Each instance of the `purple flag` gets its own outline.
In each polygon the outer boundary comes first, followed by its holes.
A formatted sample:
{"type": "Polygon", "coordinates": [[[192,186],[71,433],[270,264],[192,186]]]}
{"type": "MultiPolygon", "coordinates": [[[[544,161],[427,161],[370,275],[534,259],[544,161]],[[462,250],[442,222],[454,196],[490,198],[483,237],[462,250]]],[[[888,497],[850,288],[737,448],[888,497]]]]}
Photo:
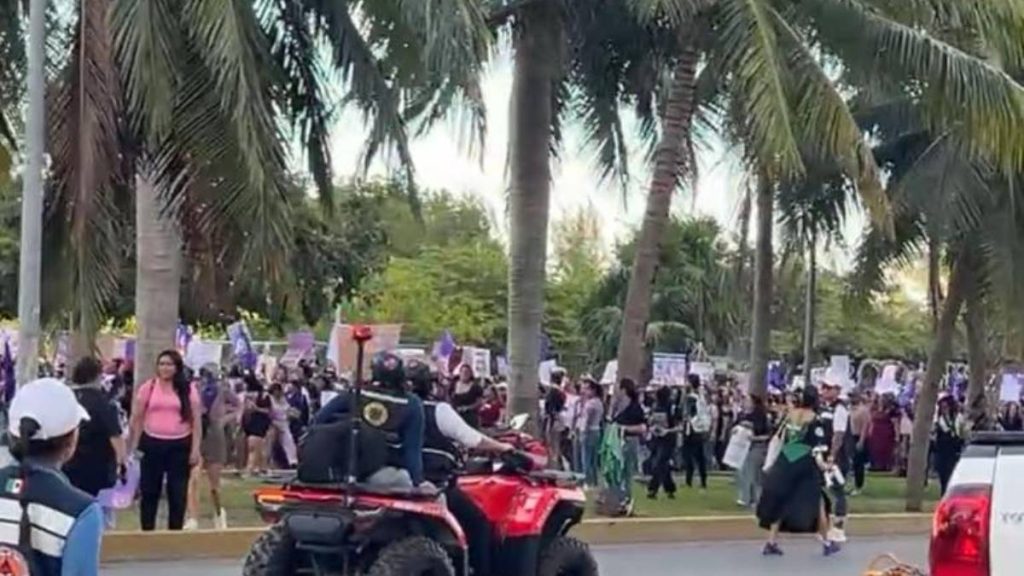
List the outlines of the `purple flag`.
{"type": "Polygon", "coordinates": [[[438,356],[442,358],[450,357],[456,347],[455,341],[450,331],[446,329],[444,330],[438,343],[438,356]]]}
{"type": "Polygon", "coordinates": [[[188,346],[192,339],[193,334],[191,328],[184,324],[179,322],[177,327],[175,340],[177,349],[181,354],[185,354],[187,352],[188,346]]]}

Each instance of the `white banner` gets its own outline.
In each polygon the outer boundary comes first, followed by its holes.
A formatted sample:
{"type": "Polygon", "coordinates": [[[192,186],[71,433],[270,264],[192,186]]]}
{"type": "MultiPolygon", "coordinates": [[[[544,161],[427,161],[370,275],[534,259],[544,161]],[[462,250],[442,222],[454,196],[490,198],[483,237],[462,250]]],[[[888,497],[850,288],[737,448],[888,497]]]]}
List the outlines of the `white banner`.
{"type": "MultiPolygon", "coordinates": [[[[654,372],[652,380],[664,384],[671,386],[682,386],[686,384],[686,370],[687,366],[685,354],[654,354],[654,372]]],[[[714,366],[710,362],[706,363],[711,369],[711,373],[714,374],[715,370],[714,366]]]]}

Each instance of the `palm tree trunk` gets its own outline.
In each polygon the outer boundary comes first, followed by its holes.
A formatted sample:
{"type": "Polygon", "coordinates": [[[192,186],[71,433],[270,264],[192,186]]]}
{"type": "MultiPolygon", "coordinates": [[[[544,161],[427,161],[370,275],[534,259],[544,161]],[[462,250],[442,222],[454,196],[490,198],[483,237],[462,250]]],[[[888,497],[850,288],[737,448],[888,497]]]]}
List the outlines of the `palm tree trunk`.
{"type": "Polygon", "coordinates": [[[752,312],[751,362],[750,380],[747,388],[751,394],[764,397],[767,391],[767,364],[770,351],[771,314],[773,295],[773,258],[774,184],[764,171],[759,179],[756,197],[758,227],[755,254],[754,289],[752,312]]]}
{"type": "Polygon", "coordinates": [[[965,261],[965,251],[958,259],[952,272],[945,301],[940,316],[923,383],[917,394],[909,457],[906,496],[906,511],[921,512],[928,467],[928,451],[941,378],[944,373],[952,351],[952,344],[956,321],[960,313],[965,297],[965,276],[968,270],[965,261]]]}
{"type": "Polygon", "coordinates": [[[28,58],[28,116],[26,124],[26,168],[24,174],[22,200],[18,299],[19,337],[16,367],[16,380],[20,385],[34,379],[37,375],[40,332],[40,311],[42,256],[43,168],[45,140],[45,46],[46,0],[31,0],[30,11],[28,58]]]}
{"type": "Polygon", "coordinates": [[[932,318],[932,330],[934,334],[937,329],[939,320],[939,312],[942,301],[940,277],[940,247],[937,240],[930,233],[928,241],[928,278],[929,306],[932,318]]]}
{"type": "MultiPolygon", "coordinates": [[[[662,121],[663,130],[656,154],[654,171],[644,217],[637,244],[623,314],[618,353],[618,377],[638,380],[645,362],[646,329],[650,318],[653,283],[658,264],[664,231],[669,219],[672,199],[679,181],[685,142],[689,135],[693,117],[698,55],[695,47],[688,43],[675,67],[673,80],[662,121]]],[[[694,159],[686,159],[690,170],[694,159]]]]}
{"type": "Polygon", "coordinates": [[[163,210],[164,204],[155,183],[147,173],[136,177],[136,215],[137,247],[136,300],[137,336],[135,351],[135,382],[141,383],[153,376],[157,357],[161,351],[173,348],[179,313],[180,288],[182,277],[182,245],[176,223],[163,210]]]}
{"type": "Polygon", "coordinates": [[[986,323],[983,296],[974,274],[969,274],[964,318],[966,330],[970,375],[967,393],[967,417],[973,430],[988,428],[988,409],[986,392],[988,360],[986,350],[986,323]]]}
{"type": "Polygon", "coordinates": [[[804,373],[805,383],[811,384],[810,379],[815,328],[816,296],[816,282],[817,278],[816,261],[816,239],[813,231],[809,236],[807,280],[806,281],[805,304],[804,343],[803,349],[804,355],[804,373]]]}
{"type": "Polygon", "coordinates": [[[554,91],[562,70],[558,56],[561,52],[561,20],[557,9],[547,1],[522,7],[515,40],[515,60],[510,117],[510,251],[508,311],[509,317],[508,345],[511,413],[536,414],[538,402],[538,371],[544,299],[545,271],[551,183],[550,152],[554,91]]]}

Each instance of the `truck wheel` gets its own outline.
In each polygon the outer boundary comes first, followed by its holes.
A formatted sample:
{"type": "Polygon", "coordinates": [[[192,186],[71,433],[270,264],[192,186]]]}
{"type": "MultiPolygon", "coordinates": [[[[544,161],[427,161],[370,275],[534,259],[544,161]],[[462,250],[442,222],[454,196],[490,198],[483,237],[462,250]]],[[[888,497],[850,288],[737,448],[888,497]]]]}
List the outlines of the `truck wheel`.
{"type": "Polygon", "coordinates": [[[291,552],[293,544],[286,528],[283,523],[276,523],[258,537],[251,548],[245,559],[243,569],[243,576],[291,576],[291,552]]]}
{"type": "Polygon", "coordinates": [[[598,576],[599,572],[597,564],[587,544],[574,538],[566,536],[556,538],[546,545],[541,555],[538,572],[538,576],[598,576]]]}
{"type": "Polygon", "coordinates": [[[367,573],[367,576],[455,576],[455,571],[450,558],[445,550],[436,542],[424,537],[410,537],[384,547],[367,573]]]}

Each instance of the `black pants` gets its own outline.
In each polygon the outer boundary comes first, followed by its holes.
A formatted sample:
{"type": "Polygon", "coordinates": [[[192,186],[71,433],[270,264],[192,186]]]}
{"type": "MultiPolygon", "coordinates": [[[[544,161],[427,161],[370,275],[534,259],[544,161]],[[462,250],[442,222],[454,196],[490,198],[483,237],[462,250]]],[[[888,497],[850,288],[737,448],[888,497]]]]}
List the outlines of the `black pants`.
{"type": "Polygon", "coordinates": [[[151,531],[155,529],[157,512],[164,485],[165,477],[168,505],[168,530],[179,530],[183,528],[186,509],[189,478],[191,469],[189,461],[191,448],[191,437],[175,440],[162,440],[143,435],[139,445],[144,454],[140,466],[140,523],[143,531],[151,531]]]}
{"type": "Polygon", "coordinates": [[[945,494],[950,480],[953,473],[959,460],[959,452],[950,450],[936,450],[934,453],[934,468],[940,483],[941,494],[945,494]]]}
{"type": "Polygon", "coordinates": [[[699,477],[702,489],[707,487],[707,466],[705,445],[706,443],[706,436],[701,433],[692,433],[684,437],[683,446],[683,453],[685,462],[686,474],[686,483],[688,487],[692,487],[695,468],[699,473],[699,477]]]}
{"type": "Polygon", "coordinates": [[[485,515],[467,495],[458,488],[453,479],[445,493],[449,510],[458,521],[466,536],[468,547],[469,563],[473,574],[486,576],[491,574],[492,528],[485,515]]]}
{"type": "Polygon", "coordinates": [[[655,438],[651,441],[652,459],[652,472],[648,487],[648,495],[653,496],[657,495],[659,489],[663,488],[666,494],[673,495],[676,491],[676,486],[672,475],[671,462],[675,444],[673,435],[660,438],[655,438]]]}
{"type": "Polygon", "coordinates": [[[869,456],[866,445],[862,448],[860,446],[860,437],[854,437],[853,446],[853,461],[854,485],[857,490],[862,490],[865,484],[866,470],[869,463],[869,456]]]}

